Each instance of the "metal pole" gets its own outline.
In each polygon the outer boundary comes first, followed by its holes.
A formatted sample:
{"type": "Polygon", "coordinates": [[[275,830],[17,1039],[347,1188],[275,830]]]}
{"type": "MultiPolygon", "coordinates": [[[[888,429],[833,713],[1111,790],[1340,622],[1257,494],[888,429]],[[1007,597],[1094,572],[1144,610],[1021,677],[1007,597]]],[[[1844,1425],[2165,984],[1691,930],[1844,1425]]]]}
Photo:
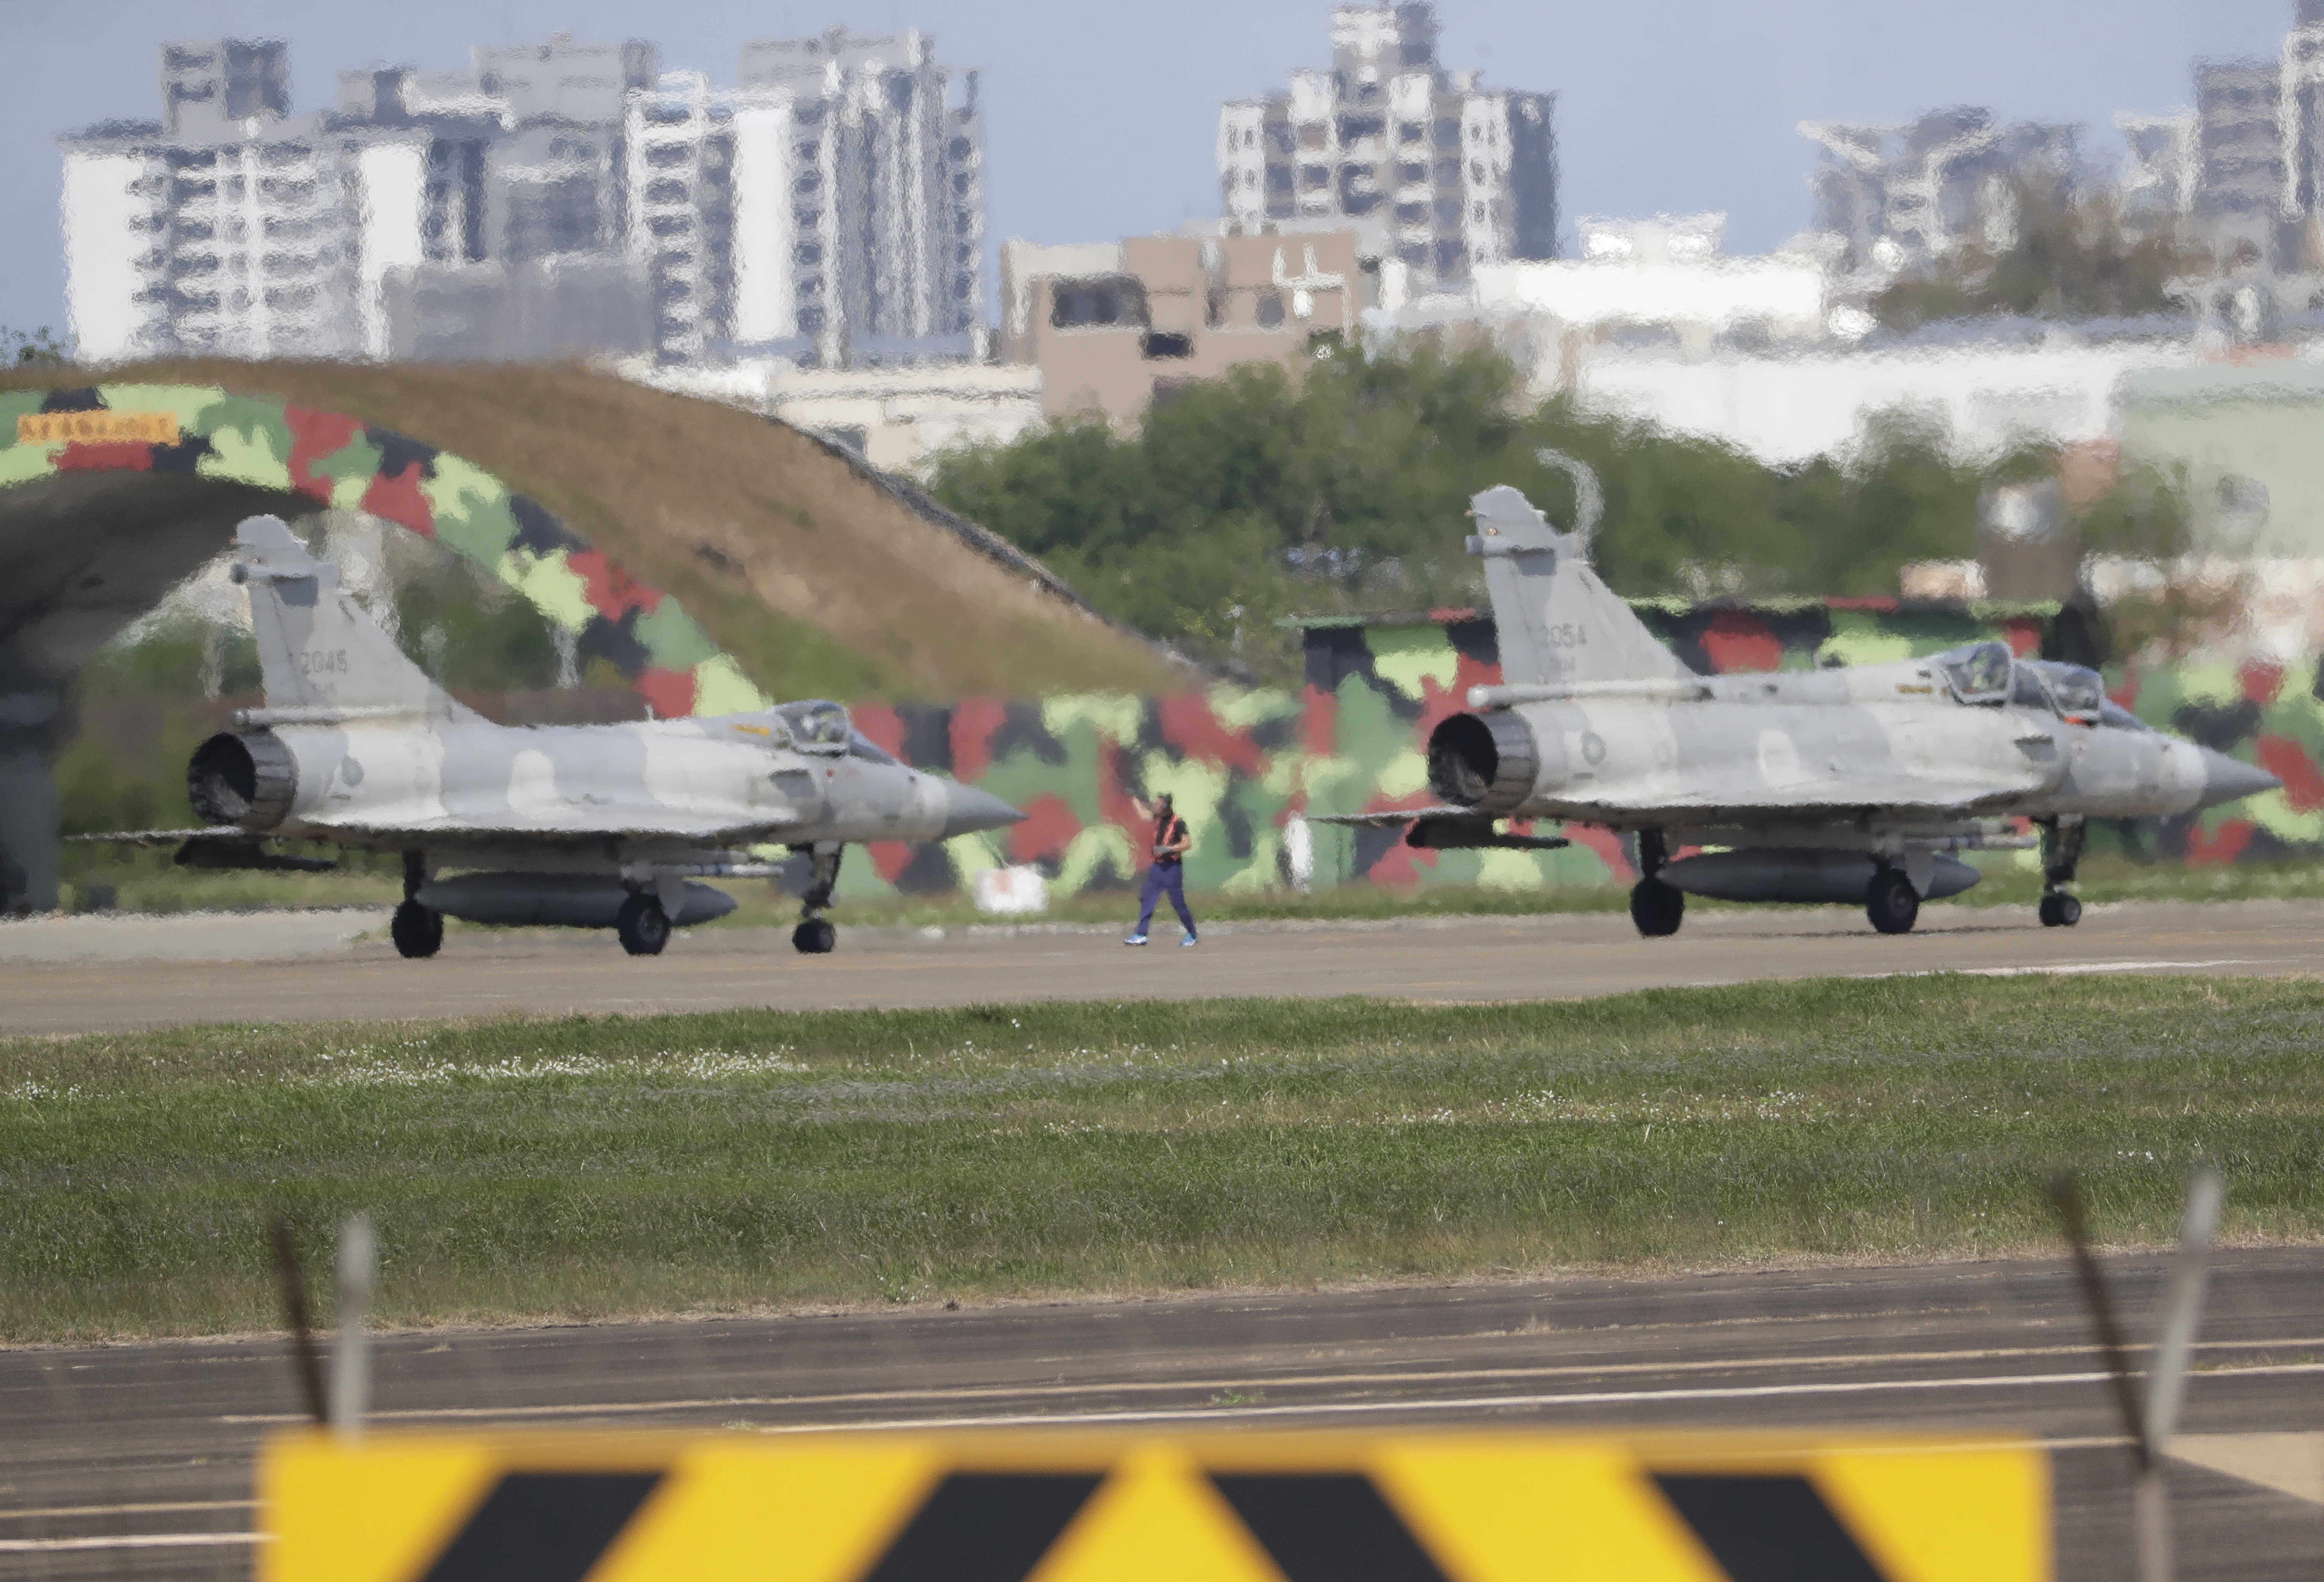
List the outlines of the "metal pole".
{"type": "Polygon", "coordinates": [[[2151,1366],[2144,1424],[2147,1439],[2158,1457],[2166,1453],[2175,1429],[2208,1279],[2208,1252],[2218,1223],[2224,1195],[2223,1181],[2215,1171],[2199,1171],[2190,1182],[2179,1253],[2173,1267],[2166,1299],[2163,1324],[2151,1366]]]}
{"type": "Polygon", "coordinates": [[[2224,1192],[2222,1181],[2214,1171],[2198,1171],[2190,1183],[2180,1244],[2166,1297],[2163,1328],[2150,1368],[2142,1429],[2144,1453],[2134,1492],[2134,1513],[2141,1582],[2172,1582],[2176,1570],[2163,1465],[2175,1429],[2208,1276],[2208,1251],[2218,1220],[2224,1192]]]}
{"type": "Polygon", "coordinates": [[[329,1401],[329,1424],[337,1435],[350,1439],[359,1435],[369,1396],[369,1358],[365,1318],[372,1291],[375,1244],[367,1217],[351,1216],[343,1224],[337,1254],[337,1306],[338,1340],[333,1353],[329,1401]]]}

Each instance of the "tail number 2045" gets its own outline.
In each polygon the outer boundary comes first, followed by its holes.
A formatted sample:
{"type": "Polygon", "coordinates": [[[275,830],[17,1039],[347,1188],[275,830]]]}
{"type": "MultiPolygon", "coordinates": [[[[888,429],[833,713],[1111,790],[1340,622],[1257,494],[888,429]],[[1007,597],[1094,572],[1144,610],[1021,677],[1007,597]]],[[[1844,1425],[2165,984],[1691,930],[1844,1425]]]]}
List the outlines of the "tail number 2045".
{"type": "Polygon", "coordinates": [[[327,651],[303,651],[295,652],[292,657],[300,674],[345,673],[349,670],[347,653],[345,648],[327,651]]]}

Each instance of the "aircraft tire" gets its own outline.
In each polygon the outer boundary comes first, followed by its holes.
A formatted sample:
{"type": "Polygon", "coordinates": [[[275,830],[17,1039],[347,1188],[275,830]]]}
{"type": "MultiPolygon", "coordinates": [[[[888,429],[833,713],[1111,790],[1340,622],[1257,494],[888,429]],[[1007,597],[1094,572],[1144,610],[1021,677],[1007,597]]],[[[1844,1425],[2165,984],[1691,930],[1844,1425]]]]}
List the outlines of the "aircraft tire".
{"type": "Polygon", "coordinates": [[[1874,928],[1884,934],[1902,934],[1913,930],[1922,900],[1903,871],[1884,868],[1874,876],[1868,889],[1867,913],[1874,928]]]}
{"type": "Polygon", "coordinates": [[[1635,927],[1642,937],[1654,938],[1675,935],[1683,921],[1685,893],[1658,879],[1647,878],[1640,880],[1632,889],[1628,905],[1635,927]]]}
{"type": "Polygon", "coordinates": [[[444,928],[442,913],[410,899],[399,904],[392,916],[391,926],[391,937],[400,955],[407,958],[426,958],[437,953],[442,941],[444,928]]]}
{"type": "Polygon", "coordinates": [[[2038,908],[2041,923],[2046,927],[2070,927],[2079,922],[2082,908],[2077,896],[2060,892],[2043,895],[2038,908]]]}
{"type": "Polygon", "coordinates": [[[643,893],[632,895],[623,904],[616,919],[616,931],[623,948],[632,956],[659,955],[672,931],[669,921],[655,895],[643,893]]]}
{"type": "Polygon", "coordinates": [[[799,923],[795,930],[792,938],[795,949],[802,954],[827,954],[835,950],[836,940],[835,926],[825,919],[813,919],[799,923]]]}

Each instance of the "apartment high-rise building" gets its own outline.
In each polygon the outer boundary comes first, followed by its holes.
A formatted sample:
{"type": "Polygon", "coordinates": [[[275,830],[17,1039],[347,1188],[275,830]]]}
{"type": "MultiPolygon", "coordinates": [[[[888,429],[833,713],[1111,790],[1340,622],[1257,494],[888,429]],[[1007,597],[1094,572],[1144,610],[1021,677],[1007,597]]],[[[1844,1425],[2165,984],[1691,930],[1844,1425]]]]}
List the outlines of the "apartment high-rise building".
{"type": "Polygon", "coordinates": [[[2194,210],[2208,242],[2223,256],[2243,252],[2264,261],[2276,257],[2279,228],[2287,216],[2291,193],[2282,116],[2284,74],[2279,63],[2256,60],[2199,60],[2194,67],[2197,179],[2194,210]]]}
{"type": "Polygon", "coordinates": [[[365,207],[393,209],[395,176],[363,142],[336,136],[320,117],[290,118],[286,51],[278,41],[165,44],[161,76],[163,120],[103,124],[66,139],[62,203],[69,311],[81,356],[101,360],[152,352],[336,356],[360,350],[355,310],[366,243],[356,218],[365,207]]]}
{"type": "Polygon", "coordinates": [[[968,353],[982,320],[983,234],[982,131],[977,75],[941,67],[927,35],[862,36],[835,29],[817,37],[745,44],[733,109],[736,164],[732,337],[737,346],[811,355],[825,365],[968,353]]]}
{"type": "Polygon", "coordinates": [[[1558,202],[1554,93],[1483,89],[1471,72],[1449,77],[1436,60],[1437,23],[1432,5],[1422,3],[1342,7],[1332,14],[1332,67],[1293,72],[1287,93],[1223,106],[1216,153],[1230,233],[1252,235],[1303,229],[1351,227],[1361,238],[1368,256],[1399,261],[1422,285],[1460,282],[1477,266],[1557,254],[1558,202]]]}
{"type": "Polygon", "coordinates": [[[982,138],[973,73],[958,98],[923,34],[866,38],[833,33],[744,46],[741,88],[715,90],[699,72],[661,72],[651,43],[573,41],[478,47],[469,70],[434,74],[396,66],[344,72],[337,111],[291,118],[285,47],[274,41],[171,45],[162,51],[163,121],[98,125],[62,139],[69,307],[82,354],[97,361],[169,353],[315,356],[525,357],[581,351],[647,352],[682,365],[766,352],[827,363],[967,353],[982,317],[982,138]]]}
{"type": "Polygon", "coordinates": [[[2193,63],[2194,107],[2169,116],[2117,116],[2132,156],[2122,190],[2134,214],[2169,209],[2190,218],[2192,236],[2222,259],[2285,269],[2312,267],[2324,258],[2324,0],[2295,0],[2292,27],[2273,59],[2199,60],[2193,63]]]}

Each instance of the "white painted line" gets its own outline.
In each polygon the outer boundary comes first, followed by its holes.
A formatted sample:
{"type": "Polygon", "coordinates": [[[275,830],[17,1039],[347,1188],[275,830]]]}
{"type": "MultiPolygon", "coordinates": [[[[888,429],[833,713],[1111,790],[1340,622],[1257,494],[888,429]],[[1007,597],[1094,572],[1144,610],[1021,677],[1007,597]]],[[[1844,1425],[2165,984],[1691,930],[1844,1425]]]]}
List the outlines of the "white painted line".
{"type": "Polygon", "coordinates": [[[0,1510],[0,1522],[60,1517],[251,1508],[257,1503],[251,1500],[222,1500],[51,1507],[10,1510],[0,1510]]]}
{"type": "Polygon", "coordinates": [[[270,1535],[257,1532],[235,1532],[228,1533],[174,1533],[41,1539],[0,1539],[0,1553],[209,1547],[257,1544],[270,1540],[270,1535]]]}
{"type": "MultiPolygon", "coordinates": [[[[1602,1377],[1609,1373],[1734,1373],[1748,1368],[1806,1368],[1948,1361],[2003,1361],[2013,1356],[2088,1356],[2095,1345],[2022,1345],[1964,1352],[1840,1352],[1826,1356],[1735,1356],[1692,1361],[1631,1361],[1628,1364],[1578,1364],[1554,1368],[1466,1368],[1406,1373],[1308,1373],[1305,1375],[1245,1375],[1208,1380],[1094,1380],[1087,1384],[992,1384],[969,1389],[881,1389],[809,1396],[702,1396],[686,1401],[595,1401],[569,1405],[451,1405],[371,1413],[400,1420],[512,1420],[515,1417],[626,1417],[645,1412],[702,1412],[745,1408],[802,1408],[806,1405],[867,1405],[883,1401],[1021,1401],[1031,1396],[1100,1396],[1103,1393],[1188,1393],[1204,1389],[1304,1389],[1441,1384],[1457,1380],[1511,1380],[1515,1377],[1602,1377]]],[[[1837,1384],[1739,1384],[1702,1394],[1681,1389],[1642,1389],[1617,1393],[1538,1393],[1472,1399],[1433,1399],[1240,1408],[1171,1408],[1155,1412],[1155,1420],[1352,1411],[1414,1411],[1448,1405],[1536,1405],[1563,1401],[1684,1401],[1739,1398],[1753,1393],[1807,1393],[1886,1389],[1932,1389],[1953,1380],[1849,1380],[1837,1384]]],[[[1139,1412],[1096,1412],[1093,1415],[1027,1412],[1007,1417],[916,1417],[916,1424],[950,1424],[954,1421],[1147,1421],[1139,1412]]],[[[2324,1340],[2198,1340],[2200,1352],[2257,1352],[2324,1346],[2324,1340]]],[[[2104,1379],[2107,1373],[2012,1373],[1963,1381],[1969,1385],[2104,1379]]],[[[2263,1373],[2324,1373],[2324,1364],[2271,1364],[2271,1367],[2227,1365],[2198,1377],[2263,1373]]],[[[217,1419],[239,1424],[308,1420],[298,1411],[217,1419]]],[[[834,1424],[798,1424],[798,1429],[893,1426],[891,1421],[837,1421],[834,1424]]]]}
{"type": "MultiPolygon", "coordinates": [[[[1260,1406],[1215,1407],[1056,1414],[1019,1414],[768,1426],[756,1431],[773,1434],[883,1430],[922,1430],[948,1428],[1204,1421],[1308,1416],[1379,1415],[1615,1404],[1655,1404],[1721,1400],[1752,1400],[1956,1389],[2000,1389],[2102,1383],[2114,1376],[2106,1371],[2064,1374],[1688,1388],[1656,1391],[1603,1392],[1260,1406]]],[[[2197,1376],[2207,1378],[2324,1374],[2324,1363],[2216,1370],[2197,1376]]]]}

